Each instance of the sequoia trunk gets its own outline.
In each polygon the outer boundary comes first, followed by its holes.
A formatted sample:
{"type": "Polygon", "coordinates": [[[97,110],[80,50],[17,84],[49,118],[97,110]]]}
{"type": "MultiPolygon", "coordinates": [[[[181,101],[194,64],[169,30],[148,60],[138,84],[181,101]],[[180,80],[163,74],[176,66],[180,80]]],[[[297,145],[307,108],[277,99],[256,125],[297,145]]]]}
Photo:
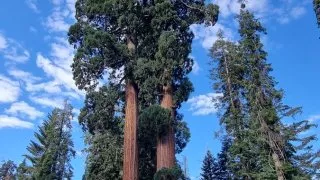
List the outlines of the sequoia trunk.
{"type": "MultiPolygon", "coordinates": [[[[138,90],[136,84],[131,80],[127,77],[126,84],[126,96],[125,100],[126,104],[125,111],[125,117],[124,140],[124,150],[123,171],[123,180],[138,180],[138,150],[137,137],[138,115],[138,90]]],[[[127,45],[130,52],[133,56],[135,53],[135,46],[130,36],[127,36],[127,45]]]]}
{"type": "Polygon", "coordinates": [[[158,137],[157,146],[157,170],[159,170],[163,168],[171,168],[175,166],[175,139],[173,125],[173,121],[174,113],[172,107],[173,109],[173,97],[172,86],[168,85],[163,87],[163,97],[161,102],[161,106],[164,108],[169,109],[172,113],[172,120],[170,123],[168,131],[166,135],[160,136],[158,137]]]}
{"type": "Polygon", "coordinates": [[[138,113],[137,106],[138,108],[137,95],[137,89],[134,84],[130,81],[127,81],[126,88],[126,97],[125,118],[124,141],[124,150],[123,173],[123,180],[138,180],[138,157],[137,136],[137,125],[138,113]]]}

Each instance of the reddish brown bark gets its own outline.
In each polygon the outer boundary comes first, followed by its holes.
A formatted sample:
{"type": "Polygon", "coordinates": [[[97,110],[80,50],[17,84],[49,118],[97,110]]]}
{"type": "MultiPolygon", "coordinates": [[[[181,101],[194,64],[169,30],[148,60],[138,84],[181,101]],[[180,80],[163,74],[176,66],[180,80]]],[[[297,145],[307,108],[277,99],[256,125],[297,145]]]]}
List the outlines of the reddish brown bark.
{"type": "MultiPolygon", "coordinates": [[[[170,126],[169,127],[168,132],[165,136],[158,137],[157,146],[157,170],[159,170],[163,168],[171,168],[175,166],[175,141],[174,130],[172,126],[172,121],[170,126]]],[[[172,111],[172,116],[174,115],[173,108],[172,110],[173,104],[173,96],[172,87],[173,86],[169,85],[163,87],[163,91],[164,95],[161,104],[162,107],[168,109],[172,111]]]]}
{"type": "Polygon", "coordinates": [[[126,88],[126,97],[125,118],[124,141],[124,150],[123,173],[123,180],[138,180],[138,155],[137,134],[137,130],[138,110],[137,89],[135,85],[131,81],[127,81],[126,88]]]}

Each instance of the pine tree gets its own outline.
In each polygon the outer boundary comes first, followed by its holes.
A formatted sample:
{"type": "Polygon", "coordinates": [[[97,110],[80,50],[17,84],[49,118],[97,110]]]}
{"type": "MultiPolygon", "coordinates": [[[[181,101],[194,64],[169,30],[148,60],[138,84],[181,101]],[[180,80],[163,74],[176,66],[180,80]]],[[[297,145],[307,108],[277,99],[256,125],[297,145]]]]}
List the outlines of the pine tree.
{"type": "Polygon", "coordinates": [[[229,150],[232,144],[231,138],[230,138],[226,136],[226,137],[223,138],[222,144],[222,148],[220,153],[218,153],[217,160],[217,164],[218,168],[216,174],[217,174],[216,177],[217,180],[228,180],[232,179],[232,174],[229,167],[230,159],[230,154],[229,150]]]}
{"type": "Polygon", "coordinates": [[[300,108],[292,108],[282,103],[283,92],[275,88],[276,82],[269,74],[272,69],[270,64],[266,60],[267,54],[263,49],[263,45],[260,40],[260,34],[265,32],[265,30],[259,21],[242,5],[241,13],[238,17],[239,21],[239,31],[241,39],[238,44],[225,41],[220,32],[219,39],[214,45],[211,51],[214,64],[218,67],[212,69],[212,78],[215,82],[215,89],[225,95],[221,99],[221,108],[223,111],[221,121],[226,127],[227,132],[233,139],[229,152],[231,156],[229,162],[232,173],[236,178],[245,179],[303,179],[312,177],[318,164],[316,161],[320,156],[316,153],[310,151],[310,143],[314,140],[314,136],[300,139],[298,134],[311,128],[312,125],[301,122],[295,123],[291,126],[282,125],[281,118],[293,116],[300,112],[300,108]],[[301,142],[300,146],[294,146],[292,141],[301,142]],[[305,150],[302,156],[300,150],[305,150]]]}
{"type": "Polygon", "coordinates": [[[320,28],[320,0],[313,0],[313,4],[315,13],[316,14],[317,22],[317,23],[320,28]]]}
{"type": "Polygon", "coordinates": [[[3,161],[1,166],[0,169],[0,179],[3,180],[15,180],[16,178],[16,174],[15,176],[17,166],[16,165],[13,161],[9,160],[7,161],[3,161]]]}
{"type": "Polygon", "coordinates": [[[27,149],[29,151],[29,155],[26,155],[26,158],[31,161],[32,165],[31,174],[32,172],[32,178],[37,179],[71,179],[73,174],[72,169],[70,162],[71,158],[75,156],[75,152],[73,149],[73,143],[71,139],[71,127],[72,109],[71,105],[66,103],[63,109],[56,108],[52,112],[39,128],[39,132],[35,132],[35,136],[38,142],[32,141],[31,142],[27,149]]]}
{"type": "Polygon", "coordinates": [[[203,161],[201,177],[201,180],[216,180],[217,178],[218,169],[219,169],[217,161],[213,156],[210,151],[207,151],[206,155],[203,161]]]}
{"type": "Polygon", "coordinates": [[[16,175],[18,180],[31,180],[31,174],[30,169],[31,169],[27,164],[26,159],[24,159],[19,165],[17,169],[17,173],[16,175]]]}
{"type": "Polygon", "coordinates": [[[87,93],[84,106],[81,110],[79,121],[83,128],[86,135],[86,143],[88,147],[86,149],[87,154],[86,167],[84,179],[88,180],[103,179],[111,179],[118,180],[122,179],[123,140],[123,118],[122,114],[123,108],[121,108],[120,99],[122,92],[115,86],[103,86],[98,91],[87,93]]]}

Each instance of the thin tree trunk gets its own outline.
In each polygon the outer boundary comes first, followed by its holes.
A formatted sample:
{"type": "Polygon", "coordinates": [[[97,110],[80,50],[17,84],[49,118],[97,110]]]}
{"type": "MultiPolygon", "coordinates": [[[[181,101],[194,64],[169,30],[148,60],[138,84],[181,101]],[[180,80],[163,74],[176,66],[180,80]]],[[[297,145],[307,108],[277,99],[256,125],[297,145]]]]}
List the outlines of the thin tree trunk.
{"type": "MultiPolygon", "coordinates": [[[[138,180],[138,149],[137,140],[138,106],[138,91],[137,87],[135,83],[128,78],[126,81],[126,96],[125,103],[126,101],[125,114],[125,118],[124,141],[124,150],[123,171],[123,180],[138,180]]],[[[135,46],[128,36],[128,47],[129,51],[133,54],[135,50],[135,46]]]]}
{"type": "MultiPolygon", "coordinates": [[[[157,170],[159,170],[163,168],[171,168],[175,166],[175,139],[173,126],[172,123],[174,122],[171,122],[169,127],[168,132],[166,135],[158,137],[157,146],[157,170]]],[[[171,110],[172,114],[172,120],[174,116],[173,107],[173,98],[172,85],[168,85],[163,87],[163,93],[164,93],[161,104],[162,107],[171,110]]]]}
{"type": "Polygon", "coordinates": [[[282,168],[283,166],[281,161],[277,153],[273,152],[272,155],[273,160],[275,164],[277,176],[278,178],[278,180],[285,180],[285,178],[282,168]]]}

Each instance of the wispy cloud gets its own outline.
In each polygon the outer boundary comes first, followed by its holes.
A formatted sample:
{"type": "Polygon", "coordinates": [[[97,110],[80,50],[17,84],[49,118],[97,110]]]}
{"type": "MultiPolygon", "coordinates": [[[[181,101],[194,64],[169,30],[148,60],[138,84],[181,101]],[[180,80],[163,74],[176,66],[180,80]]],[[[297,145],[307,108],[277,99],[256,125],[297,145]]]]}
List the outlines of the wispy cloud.
{"type": "Polygon", "coordinates": [[[29,122],[18,119],[18,118],[5,115],[0,115],[0,129],[3,128],[26,128],[28,129],[33,128],[33,124],[29,122]]]}
{"type": "Polygon", "coordinates": [[[56,108],[62,108],[64,103],[64,99],[59,97],[40,96],[29,96],[30,100],[34,102],[35,103],[36,103],[45,107],[56,108]]]}
{"type": "Polygon", "coordinates": [[[202,24],[203,25],[195,24],[191,25],[190,29],[191,29],[195,36],[195,40],[199,40],[201,43],[203,48],[208,49],[210,49],[218,38],[217,35],[218,31],[221,30],[223,31],[226,38],[230,40],[233,39],[233,33],[231,29],[219,23],[218,23],[214,26],[210,26],[206,27],[206,26],[202,24]]]}
{"type": "Polygon", "coordinates": [[[11,60],[11,62],[22,63],[26,62],[30,57],[30,55],[29,51],[24,48],[21,44],[14,40],[10,38],[6,38],[4,35],[0,34],[0,52],[4,57],[5,58],[11,60]]]}
{"type": "Polygon", "coordinates": [[[17,100],[20,95],[20,90],[19,83],[10,79],[10,78],[4,76],[0,74],[0,102],[5,103],[13,102],[17,100]]]}
{"type": "Polygon", "coordinates": [[[13,115],[18,115],[23,114],[21,115],[26,115],[31,119],[33,120],[40,117],[44,116],[44,113],[31,106],[25,102],[23,101],[19,102],[17,102],[12,104],[10,108],[5,110],[5,113],[13,115]]]}
{"type": "Polygon", "coordinates": [[[208,115],[213,114],[217,112],[217,106],[219,102],[218,100],[221,96],[222,98],[222,94],[216,93],[207,93],[209,94],[199,95],[191,98],[186,102],[191,105],[190,106],[189,110],[191,111],[193,115],[208,115]]]}
{"type": "Polygon", "coordinates": [[[31,9],[36,13],[40,13],[40,11],[37,6],[37,0],[26,0],[26,2],[27,6],[31,9]]]}
{"type": "Polygon", "coordinates": [[[320,121],[320,115],[313,115],[309,117],[308,120],[310,123],[316,123],[316,121],[320,121]]]}
{"type": "Polygon", "coordinates": [[[0,35],[0,50],[3,49],[7,48],[7,41],[5,37],[1,34],[0,35]]]}

